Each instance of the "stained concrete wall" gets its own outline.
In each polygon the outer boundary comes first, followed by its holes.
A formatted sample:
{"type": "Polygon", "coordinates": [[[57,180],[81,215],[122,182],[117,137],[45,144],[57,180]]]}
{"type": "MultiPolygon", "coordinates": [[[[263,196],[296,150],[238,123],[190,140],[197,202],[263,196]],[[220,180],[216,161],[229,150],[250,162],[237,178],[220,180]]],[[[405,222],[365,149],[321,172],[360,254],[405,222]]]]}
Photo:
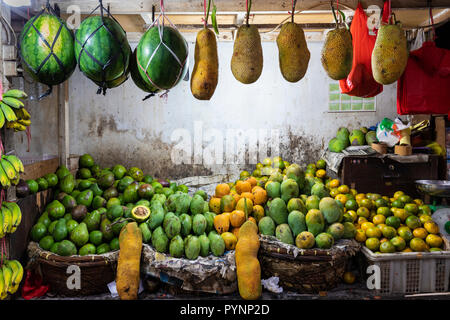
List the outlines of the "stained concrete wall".
{"type": "MultiPolygon", "coordinates": [[[[396,85],[385,86],[383,93],[376,97],[376,112],[340,113],[328,113],[328,85],[330,81],[320,64],[320,52],[323,42],[308,42],[311,58],[307,73],[299,83],[291,84],[282,78],[278,64],[278,50],[275,42],[263,42],[264,67],[260,79],[254,84],[244,85],[235,80],[230,69],[230,62],[233,46],[232,42],[220,42],[218,46],[219,54],[219,83],[211,101],[198,101],[191,95],[189,83],[184,81],[170,91],[167,98],[154,97],[142,102],[145,95],[130,79],[121,86],[107,91],[106,96],[96,94],[97,87],[76,69],[69,81],[70,129],[70,153],[82,154],[89,153],[103,166],[110,166],[119,163],[129,166],[136,165],[147,173],[160,177],[177,178],[187,176],[231,173],[238,169],[251,168],[251,162],[262,161],[262,157],[255,160],[254,154],[246,149],[243,142],[237,142],[238,147],[227,151],[227,144],[233,141],[226,139],[227,129],[253,130],[262,135],[257,145],[264,151],[266,145],[274,142],[277,147],[272,152],[272,156],[279,154],[286,160],[301,163],[316,161],[340,125],[354,128],[373,125],[385,117],[396,117],[396,85]],[[176,164],[172,162],[171,152],[180,145],[191,140],[191,160],[186,164],[176,164]],[[206,157],[214,139],[212,133],[223,147],[223,160],[216,164],[208,164],[200,154],[204,151],[206,157]],[[235,164],[229,164],[231,158],[244,155],[246,159],[235,164]],[[278,143],[263,136],[278,133],[280,138],[278,143]],[[197,138],[200,126],[203,132],[203,143],[197,138]],[[194,148],[197,153],[194,158],[194,148]]],[[[32,131],[43,133],[42,139],[50,132],[45,119],[36,119],[37,127],[32,131]]],[[[57,106],[51,102],[53,110],[49,110],[43,105],[42,111],[53,117],[57,106]]],[[[194,43],[189,43],[190,57],[189,61],[192,72],[194,43]]]]}

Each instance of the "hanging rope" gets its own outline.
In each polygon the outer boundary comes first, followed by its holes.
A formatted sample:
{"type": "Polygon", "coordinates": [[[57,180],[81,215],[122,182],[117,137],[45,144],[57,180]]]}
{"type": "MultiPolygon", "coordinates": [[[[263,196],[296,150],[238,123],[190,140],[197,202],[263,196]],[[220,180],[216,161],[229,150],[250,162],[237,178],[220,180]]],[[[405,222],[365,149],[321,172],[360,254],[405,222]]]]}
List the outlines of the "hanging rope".
{"type": "Polygon", "coordinates": [[[246,20],[246,25],[249,26],[249,21],[250,13],[252,2],[252,0],[246,0],[246,7],[247,11],[246,20]]]}
{"type": "Polygon", "coordinates": [[[432,27],[433,39],[434,40],[436,40],[436,32],[434,23],[434,19],[432,11],[431,2],[430,0],[429,3],[429,9],[430,23],[432,27]]]}
{"type": "Polygon", "coordinates": [[[295,8],[297,1],[298,0],[292,0],[292,11],[288,11],[288,14],[292,15],[291,16],[291,22],[294,23],[295,8]]]}

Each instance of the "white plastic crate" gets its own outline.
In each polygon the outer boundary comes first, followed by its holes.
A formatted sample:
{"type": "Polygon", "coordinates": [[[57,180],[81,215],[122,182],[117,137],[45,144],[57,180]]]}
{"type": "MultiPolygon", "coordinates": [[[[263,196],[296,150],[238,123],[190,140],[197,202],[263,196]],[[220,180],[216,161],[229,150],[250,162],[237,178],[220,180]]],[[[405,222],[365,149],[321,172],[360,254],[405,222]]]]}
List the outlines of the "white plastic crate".
{"type": "MultiPolygon", "coordinates": [[[[396,253],[391,253],[375,254],[363,245],[362,251],[369,265],[376,265],[380,267],[381,275],[381,281],[380,288],[377,292],[380,294],[407,294],[449,292],[450,270],[450,251],[424,252],[396,253]]],[[[444,237],[444,246],[445,250],[450,250],[449,242],[444,237]]]]}

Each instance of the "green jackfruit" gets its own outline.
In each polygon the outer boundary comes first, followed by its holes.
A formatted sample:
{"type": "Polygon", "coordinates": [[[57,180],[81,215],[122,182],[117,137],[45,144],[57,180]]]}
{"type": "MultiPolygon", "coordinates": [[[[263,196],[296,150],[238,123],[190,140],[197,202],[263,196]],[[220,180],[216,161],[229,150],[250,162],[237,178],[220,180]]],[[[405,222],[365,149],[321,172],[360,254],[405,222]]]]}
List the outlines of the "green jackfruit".
{"type": "Polygon", "coordinates": [[[238,30],[234,44],[233,53],[231,61],[231,69],[234,76],[237,80],[245,84],[249,84],[258,80],[262,72],[263,64],[263,57],[261,39],[257,27],[253,25],[242,25],[238,30]]]}
{"type": "Polygon", "coordinates": [[[330,78],[337,80],[345,79],[351,71],[352,67],[353,54],[352,37],[350,31],[345,28],[337,28],[328,32],[325,41],[321,54],[321,61],[324,68],[330,78]]]}
{"type": "Polygon", "coordinates": [[[405,70],[408,58],[407,40],[403,30],[399,25],[382,25],[378,31],[374,48],[372,53],[371,62],[373,77],[379,83],[385,85],[391,84],[398,80],[405,70]]]}
{"type": "Polygon", "coordinates": [[[297,24],[293,22],[288,22],[283,25],[277,38],[277,44],[279,51],[279,61],[281,73],[286,80],[290,82],[297,82],[303,78],[306,72],[310,58],[310,53],[308,49],[303,29],[297,24]]]}

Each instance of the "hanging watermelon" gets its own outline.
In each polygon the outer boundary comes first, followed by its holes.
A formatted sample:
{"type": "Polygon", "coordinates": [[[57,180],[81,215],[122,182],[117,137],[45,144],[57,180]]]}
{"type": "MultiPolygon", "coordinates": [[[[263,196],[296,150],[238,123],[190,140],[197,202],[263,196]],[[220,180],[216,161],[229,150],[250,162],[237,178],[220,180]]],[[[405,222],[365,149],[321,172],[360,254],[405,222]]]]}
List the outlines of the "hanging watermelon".
{"type": "Polygon", "coordinates": [[[155,95],[156,93],[160,91],[160,90],[151,86],[147,85],[147,84],[140,75],[136,59],[136,48],[133,52],[131,58],[130,56],[130,61],[129,66],[131,77],[136,86],[140,88],[142,90],[149,93],[151,93],[142,99],[145,100],[150,97],[155,95]]]}
{"type": "Polygon", "coordinates": [[[180,80],[184,78],[188,69],[187,59],[188,57],[188,47],[186,41],[175,27],[160,25],[157,18],[156,25],[150,27],[142,37],[137,47],[136,51],[139,73],[146,84],[152,91],[161,90],[169,90],[179,83],[180,80]]]}
{"type": "Polygon", "coordinates": [[[125,32],[118,22],[111,15],[104,16],[103,13],[104,7],[101,16],[91,16],[84,20],[80,25],[75,34],[75,54],[80,70],[90,79],[100,86],[98,93],[103,92],[104,95],[107,88],[112,88],[121,84],[127,79],[128,67],[131,51],[125,32]]]}
{"type": "Polygon", "coordinates": [[[70,77],[76,66],[76,62],[74,52],[74,38],[71,30],[67,28],[65,22],[59,18],[48,3],[47,7],[38,14],[30,19],[25,25],[19,37],[19,54],[23,67],[36,81],[50,86],[50,90],[39,98],[41,98],[51,92],[51,86],[60,84],[70,77]]]}

